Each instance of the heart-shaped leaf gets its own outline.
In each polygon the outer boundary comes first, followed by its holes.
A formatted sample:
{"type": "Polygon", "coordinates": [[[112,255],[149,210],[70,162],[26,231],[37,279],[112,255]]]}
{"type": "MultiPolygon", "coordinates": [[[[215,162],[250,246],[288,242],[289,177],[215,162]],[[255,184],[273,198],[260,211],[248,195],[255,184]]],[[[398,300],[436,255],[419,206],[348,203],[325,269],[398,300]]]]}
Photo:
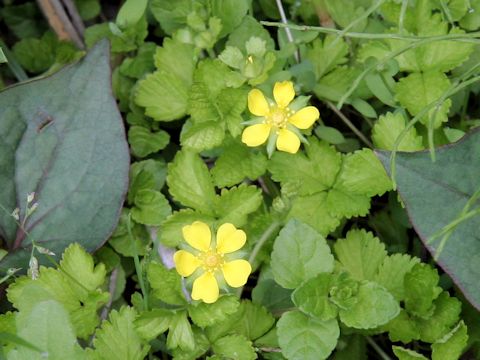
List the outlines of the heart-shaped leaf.
{"type": "Polygon", "coordinates": [[[123,123],[112,94],[108,45],[106,41],[100,43],[79,63],[68,67],[49,77],[31,81],[12,87],[0,93],[0,206],[0,240],[11,253],[0,262],[1,270],[13,266],[26,268],[32,241],[60,255],[71,242],[77,242],[91,252],[99,247],[112,232],[117,223],[128,185],[129,153],[123,123]],[[19,223],[9,213],[19,208],[19,223]],[[28,209],[35,205],[36,209],[28,217],[28,209]],[[27,205],[27,196],[33,193],[33,198],[27,205]],[[23,222],[23,229],[17,224],[23,222]]]}
{"type": "MultiPolygon", "coordinates": [[[[480,131],[476,130],[466,136],[456,143],[436,149],[436,161],[432,162],[429,152],[425,151],[407,153],[399,152],[396,157],[396,180],[399,193],[405,205],[412,223],[416,231],[429,251],[438,258],[439,265],[447,272],[473,305],[480,310],[480,287],[477,282],[480,277],[480,237],[479,233],[480,223],[480,218],[479,214],[470,217],[458,222],[457,226],[452,226],[448,237],[441,252],[442,236],[429,241],[432,237],[442,231],[447,226],[460,219],[462,213],[466,211],[465,207],[474,194],[480,189],[480,131]]],[[[378,151],[377,154],[389,173],[391,171],[390,152],[378,151]]],[[[468,212],[474,212],[478,206],[478,201],[474,201],[470,205],[468,212]]]]}

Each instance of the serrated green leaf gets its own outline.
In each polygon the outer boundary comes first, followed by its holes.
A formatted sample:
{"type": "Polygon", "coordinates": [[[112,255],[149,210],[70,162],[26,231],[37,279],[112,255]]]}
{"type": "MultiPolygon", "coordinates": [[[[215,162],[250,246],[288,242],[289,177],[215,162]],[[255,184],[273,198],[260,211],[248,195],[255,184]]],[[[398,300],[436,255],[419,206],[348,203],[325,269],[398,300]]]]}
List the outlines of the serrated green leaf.
{"type": "Polygon", "coordinates": [[[282,309],[286,309],[294,306],[291,300],[292,291],[288,289],[283,288],[272,279],[265,279],[259,280],[252,292],[252,301],[262,305],[272,312],[276,310],[282,309]]]}
{"type": "Polygon", "coordinates": [[[398,301],[383,287],[371,281],[362,281],[358,289],[358,293],[355,295],[356,301],[349,309],[340,309],[339,314],[340,320],[347,326],[359,329],[372,329],[387,323],[398,315],[400,311],[400,307],[398,301]]]}
{"type": "Polygon", "coordinates": [[[212,345],[212,349],[215,354],[224,358],[235,360],[253,360],[257,358],[257,355],[252,345],[252,342],[248,340],[244,337],[240,335],[229,335],[221,338],[215,341],[212,345]]]}
{"type": "Polygon", "coordinates": [[[317,80],[332,70],[337,66],[347,62],[348,46],[344,40],[334,35],[328,35],[322,40],[318,38],[311,42],[311,47],[307,46],[306,58],[314,65],[315,73],[317,80]]]}
{"type": "Polygon", "coordinates": [[[253,36],[260,38],[266,42],[266,50],[275,50],[275,44],[269,33],[256,19],[249,15],[246,15],[241,23],[230,35],[226,44],[227,45],[236,47],[241,50],[245,49],[245,46],[248,40],[253,36]]]}
{"type": "Polygon", "coordinates": [[[216,186],[223,187],[235,185],[241,182],[246,178],[254,180],[265,173],[267,165],[267,159],[264,153],[251,149],[237,142],[230,141],[224,149],[224,151],[217,159],[211,172],[216,186]]]}
{"type": "Polygon", "coordinates": [[[47,32],[40,38],[25,38],[17,42],[12,48],[15,57],[23,68],[32,73],[40,73],[49,69],[55,61],[55,49],[57,41],[56,37],[52,32],[47,32]]]}
{"type": "Polygon", "coordinates": [[[179,348],[184,351],[190,351],[194,350],[195,345],[195,341],[193,333],[192,328],[188,320],[186,311],[182,310],[175,313],[170,322],[169,333],[168,333],[166,345],[168,349],[172,349],[179,348]]]}
{"type": "Polygon", "coordinates": [[[191,85],[196,62],[196,58],[194,50],[194,46],[177,41],[170,38],[165,38],[162,44],[162,47],[157,47],[154,57],[154,62],[157,69],[172,74],[177,78],[181,79],[184,84],[191,85]]]}
{"type": "Polygon", "coordinates": [[[134,202],[134,206],[131,210],[132,219],[141,224],[153,226],[157,226],[163,223],[167,217],[171,214],[171,209],[168,201],[163,194],[157,191],[148,189],[144,189],[137,192],[134,202]]]}
{"type": "Polygon", "coordinates": [[[412,350],[403,348],[398,346],[393,346],[392,348],[394,353],[397,357],[400,360],[428,360],[426,357],[412,350]]]}
{"type": "Polygon", "coordinates": [[[156,309],[149,311],[142,312],[136,319],[134,323],[136,332],[146,341],[150,341],[154,339],[169,329],[171,321],[174,315],[173,311],[168,309],[156,308],[156,309]]]}
{"type": "Polygon", "coordinates": [[[130,184],[127,199],[130,204],[133,202],[138,191],[145,189],[160,191],[164,186],[166,177],[167,169],[165,161],[150,159],[141,161],[131,164],[130,173],[130,184]]]}
{"type": "Polygon", "coordinates": [[[414,340],[420,340],[420,332],[416,323],[415,318],[410,317],[407,312],[403,309],[401,309],[400,313],[393,319],[387,324],[385,325],[384,329],[388,331],[389,339],[394,342],[400,341],[405,344],[409,343],[414,340]]]}
{"type": "Polygon", "coordinates": [[[181,348],[177,348],[172,350],[173,360],[194,360],[199,359],[203,355],[209,350],[211,345],[208,339],[201,328],[193,327],[192,329],[195,341],[195,349],[188,351],[182,350],[181,348]]]}
{"type": "MultiPolygon", "coordinates": [[[[344,66],[339,66],[324,76],[318,81],[313,90],[316,95],[321,99],[324,99],[332,101],[339,101],[346,92],[351,86],[351,85],[360,74],[361,72],[360,68],[355,68],[344,66]]],[[[352,98],[359,96],[361,97],[372,93],[365,87],[359,87],[352,96],[352,98]]]]}
{"type": "Polygon", "coordinates": [[[90,251],[98,248],[109,236],[117,223],[128,183],[129,156],[121,117],[110,91],[110,67],[107,42],[102,42],[96,47],[80,62],[45,78],[9,88],[0,94],[0,136],[8,140],[0,142],[0,204],[9,211],[0,213],[0,232],[8,248],[15,249],[15,256],[7,256],[1,260],[0,268],[18,267],[27,268],[33,239],[59,256],[70,243],[77,242],[90,251]],[[21,221],[25,218],[27,194],[34,192],[38,208],[25,220],[24,228],[28,233],[18,230],[18,225],[8,212],[19,206],[21,221]],[[102,191],[92,191],[93,187],[102,191]],[[58,229],[64,229],[60,235],[58,229]]]}
{"type": "Polygon", "coordinates": [[[342,170],[340,174],[340,182],[350,192],[356,194],[363,194],[371,197],[377,195],[382,195],[387,191],[392,190],[392,183],[381,163],[375,155],[372,150],[366,148],[347,155],[344,159],[342,170]]]}
{"type": "Polygon", "coordinates": [[[337,308],[329,299],[329,292],[334,280],[331,274],[326,273],[322,273],[305,282],[292,293],[292,299],[296,306],[304,313],[310,316],[317,318],[322,321],[330,320],[336,317],[338,313],[337,308]]]}
{"type": "Polygon", "coordinates": [[[361,194],[356,194],[349,191],[350,189],[340,183],[336,183],[334,188],[327,192],[326,204],[330,215],[339,218],[339,219],[343,217],[350,218],[354,216],[364,216],[368,214],[370,207],[370,199],[368,196],[361,194]]]}
{"type": "Polygon", "coordinates": [[[461,27],[465,29],[470,31],[477,30],[480,26],[480,14],[479,16],[480,8],[480,2],[477,0],[475,0],[470,2],[471,7],[471,11],[470,11],[461,19],[459,23],[461,27]]]}
{"type": "Polygon", "coordinates": [[[360,280],[374,280],[379,267],[383,262],[387,255],[384,244],[370,232],[367,232],[363,230],[352,230],[347,233],[346,238],[337,240],[334,245],[334,251],[342,267],[351,275],[353,279],[360,280]]]}
{"type": "Polygon", "coordinates": [[[330,188],[334,183],[341,166],[342,159],[340,154],[331,146],[328,143],[316,140],[312,138],[309,145],[306,146],[306,155],[300,152],[295,155],[277,152],[273,156],[269,164],[268,169],[272,174],[272,178],[276,181],[281,182],[282,186],[288,186],[291,188],[298,188],[298,195],[307,195],[326,190],[330,188]]]}
{"type": "Polygon", "coordinates": [[[434,311],[431,317],[425,319],[417,318],[416,321],[420,334],[420,340],[426,342],[433,343],[448,333],[451,327],[460,320],[461,307],[462,307],[461,303],[458,299],[449,296],[448,292],[442,292],[434,302],[434,311]]]}
{"type": "Polygon", "coordinates": [[[153,58],[157,47],[155,43],[150,42],[146,42],[138,48],[136,56],[132,58],[126,58],[120,66],[120,72],[122,75],[137,79],[142,78],[145,74],[153,71],[155,67],[153,58]]]}
{"type": "Polygon", "coordinates": [[[37,302],[30,311],[20,312],[17,316],[16,322],[19,336],[42,351],[38,351],[24,346],[19,346],[8,353],[8,359],[20,360],[25,359],[39,360],[46,358],[42,355],[47,353],[49,358],[66,358],[74,360],[87,359],[85,352],[77,343],[74,331],[70,322],[68,314],[64,307],[59,302],[52,300],[37,302]]]}
{"type": "Polygon", "coordinates": [[[340,224],[340,220],[338,217],[331,214],[327,205],[327,192],[320,192],[310,196],[300,196],[295,198],[288,216],[289,219],[297,219],[310,226],[320,233],[321,235],[325,236],[336,228],[340,224]]]}
{"type": "Polygon", "coordinates": [[[192,6],[192,2],[189,0],[179,0],[174,3],[168,2],[161,0],[152,0],[149,5],[153,16],[160,24],[162,28],[166,33],[170,35],[176,30],[186,24],[188,14],[193,10],[192,6]]]}
{"type": "Polygon", "coordinates": [[[223,52],[218,56],[219,59],[227,65],[234,68],[239,69],[241,68],[242,62],[244,62],[245,61],[243,53],[241,52],[239,48],[231,46],[227,46],[223,52]]]}
{"type": "Polygon", "coordinates": [[[144,14],[147,8],[148,0],[126,0],[122,5],[119,10],[117,14],[115,22],[120,29],[125,29],[136,24],[141,18],[144,14]]]}
{"type": "Polygon", "coordinates": [[[156,262],[151,262],[148,267],[147,272],[147,277],[151,287],[153,290],[153,295],[158,299],[168,304],[175,305],[185,305],[186,300],[182,290],[182,279],[175,269],[168,269],[160,263],[156,262]]]}
{"type": "Polygon", "coordinates": [[[282,354],[290,360],[312,360],[327,359],[336,346],[339,335],[339,327],[336,319],[332,319],[327,321],[320,321],[309,317],[303,314],[299,311],[291,311],[283,314],[277,324],[277,331],[279,343],[282,350],[282,354]]]}
{"type": "Polygon", "coordinates": [[[213,342],[225,335],[232,334],[242,335],[252,341],[260,337],[270,330],[275,322],[274,317],[261,305],[253,303],[248,300],[243,300],[235,313],[228,316],[224,321],[218,322],[214,325],[206,328],[207,335],[210,341],[213,342]]]}
{"type": "Polygon", "coordinates": [[[404,290],[405,286],[404,282],[405,274],[411,270],[415,264],[421,262],[418,258],[403,254],[396,254],[385,257],[377,272],[372,280],[373,280],[384,287],[399,301],[405,300],[405,292],[404,290]]]}
{"type": "Polygon", "coordinates": [[[184,83],[181,79],[171,73],[160,70],[148,75],[143,79],[138,82],[135,95],[135,103],[140,106],[145,107],[145,114],[158,121],[172,121],[183,117],[186,113],[188,97],[189,85],[184,83]]]}
{"type": "Polygon", "coordinates": [[[238,227],[242,227],[246,223],[248,215],[256,211],[261,204],[263,199],[261,190],[254,186],[248,186],[242,183],[242,185],[228,189],[223,189],[217,202],[216,209],[217,216],[220,218],[219,223],[231,223],[238,227]]]}
{"type": "Polygon", "coordinates": [[[413,266],[411,270],[405,274],[404,282],[405,286],[405,307],[408,312],[420,317],[428,319],[432,314],[435,308],[433,302],[443,290],[437,286],[439,280],[439,276],[437,270],[426,264],[419,263],[413,266]]]}
{"type": "Polygon", "coordinates": [[[178,201],[185,205],[193,208],[205,214],[213,214],[215,210],[216,196],[212,180],[207,167],[198,155],[193,152],[187,150],[183,150],[177,153],[172,163],[168,164],[168,169],[167,182],[170,194],[178,201]]]}
{"type": "Polygon", "coordinates": [[[333,269],[333,257],[327,244],[324,238],[311,227],[296,220],[290,220],[287,224],[280,232],[275,241],[272,255],[271,264],[275,280],[277,282],[284,287],[292,289],[297,287],[303,282],[321,273],[330,273],[333,269]]]}
{"type": "Polygon", "coordinates": [[[463,351],[467,344],[468,339],[467,328],[464,322],[462,320],[458,325],[447,334],[443,337],[435,342],[432,346],[432,360],[455,360],[459,359],[463,352],[463,351]]]}
{"type": "MultiPolygon", "coordinates": [[[[458,218],[467,202],[480,189],[480,179],[476,170],[480,152],[479,143],[479,132],[474,131],[469,135],[465,136],[461,141],[442,148],[436,149],[436,161],[432,162],[429,152],[405,153],[398,153],[396,159],[396,180],[400,194],[416,230],[424,243],[428,245],[429,251],[438,258],[438,264],[447,270],[453,280],[461,289],[472,304],[480,305],[480,289],[475,286],[480,275],[480,268],[475,265],[479,247],[477,232],[480,217],[476,216],[462,222],[452,232],[442,251],[439,254],[440,239],[430,242],[428,239],[458,218]]],[[[378,152],[377,155],[390,173],[390,153],[384,152],[378,152]]]]}
{"type": "Polygon", "coordinates": [[[193,124],[186,122],[182,130],[180,139],[183,147],[198,152],[211,149],[221,145],[225,135],[225,128],[216,122],[214,121],[209,121],[193,124]]]}
{"type": "Polygon", "coordinates": [[[152,132],[148,129],[144,127],[140,126],[131,126],[128,132],[128,140],[134,155],[141,158],[165,148],[169,144],[170,137],[168,133],[162,130],[156,132],[152,132]]]}
{"type": "MultiPolygon", "coordinates": [[[[451,85],[450,81],[446,75],[442,73],[433,71],[422,73],[413,73],[403,78],[397,83],[396,90],[396,98],[402,106],[406,107],[411,115],[417,115],[428,105],[433,102],[438,100],[451,85]]],[[[439,108],[435,107],[428,112],[428,115],[422,117],[420,121],[425,125],[428,125],[433,118],[433,128],[439,128],[442,123],[448,121],[448,114],[451,104],[451,99],[446,99],[439,108]]]]}
{"type": "Polygon", "coordinates": [[[141,256],[146,254],[147,248],[146,250],[147,245],[150,241],[150,237],[145,227],[133,221],[129,220],[130,211],[125,208],[123,208],[119,223],[117,227],[109,240],[109,244],[119,253],[125,256],[133,256],[137,255],[141,256]],[[131,231],[133,239],[131,237],[128,231],[128,221],[131,221],[131,231]]]}
{"type": "Polygon", "coordinates": [[[132,307],[123,306],[119,311],[115,310],[110,311],[109,320],[103,322],[99,330],[97,330],[93,342],[95,349],[88,354],[94,359],[111,360],[120,358],[128,360],[143,360],[149,351],[150,345],[142,340],[135,329],[134,322],[137,316],[135,311],[132,307]]]}
{"type": "Polygon", "coordinates": [[[249,0],[211,0],[211,14],[216,17],[220,19],[222,24],[222,29],[219,36],[221,38],[232,32],[234,29],[240,25],[249,8],[250,4],[249,0]]]}
{"type": "Polygon", "coordinates": [[[103,284],[105,277],[105,268],[102,263],[94,267],[92,257],[77,244],[72,244],[66,249],[58,270],[41,266],[38,279],[33,280],[25,276],[20,278],[8,288],[7,295],[9,300],[19,311],[28,312],[40,301],[55,300],[62,304],[68,312],[77,337],[86,338],[93,332],[99,321],[97,310],[108,301],[108,294],[97,289],[103,284]]]}
{"type": "MultiPolygon", "coordinates": [[[[380,116],[378,121],[375,124],[372,131],[372,138],[375,146],[381,149],[388,150],[393,150],[396,142],[401,133],[403,132],[407,125],[407,121],[400,111],[393,114],[389,112],[384,115],[380,116]]],[[[422,136],[417,135],[417,130],[413,127],[411,127],[404,136],[397,149],[400,151],[415,151],[424,149],[422,136]]]]}
{"type": "Polygon", "coordinates": [[[197,304],[190,304],[188,308],[188,312],[190,317],[194,323],[200,327],[204,327],[213,325],[217,322],[225,320],[228,316],[236,312],[238,308],[239,304],[238,298],[234,296],[221,296],[215,303],[209,304],[201,302],[197,304]]]}

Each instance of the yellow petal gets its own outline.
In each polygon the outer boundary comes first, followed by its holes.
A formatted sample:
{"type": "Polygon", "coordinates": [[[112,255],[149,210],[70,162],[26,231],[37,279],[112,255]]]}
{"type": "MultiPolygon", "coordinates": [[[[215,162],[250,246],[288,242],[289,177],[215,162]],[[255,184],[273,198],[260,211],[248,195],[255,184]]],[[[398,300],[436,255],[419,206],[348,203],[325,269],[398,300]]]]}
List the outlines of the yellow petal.
{"type": "Polygon", "coordinates": [[[284,108],[288,106],[288,105],[293,99],[295,95],[293,84],[291,81],[284,81],[282,82],[276,82],[274,86],[273,94],[276,102],[279,107],[284,108]]]}
{"type": "Polygon", "coordinates": [[[253,114],[257,116],[265,116],[269,113],[270,109],[267,101],[265,97],[261,91],[257,89],[254,89],[249,92],[248,97],[248,105],[249,111],[253,114]]]}
{"type": "Polygon", "coordinates": [[[192,295],[192,299],[197,300],[202,300],[206,303],[214,303],[218,299],[219,293],[219,289],[217,281],[213,273],[206,272],[200,276],[195,280],[193,284],[192,295]]]}
{"type": "Polygon", "coordinates": [[[249,262],[245,260],[235,260],[230,262],[225,263],[222,269],[223,274],[226,281],[229,286],[234,287],[239,287],[244,286],[252,270],[251,266],[249,262]]]}
{"type": "Polygon", "coordinates": [[[300,146],[300,140],[296,134],[289,130],[285,129],[280,129],[278,133],[278,137],[276,143],[277,149],[283,151],[293,154],[297,152],[300,146]]]}
{"type": "Polygon", "coordinates": [[[267,124],[257,124],[255,125],[249,126],[245,128],[242,134],[242,142],[251,147],[259,146],[265,142],[270,134],[271,126],[267,124]]]}
{"type": "Polygon", "coordinates": [[[184,250],[179,250],[174,254],[174,258],[175,266],[177,271],[181,276],[186,277],[190,276],[198,267],[200,263],[196,256],[184,250]]]}
{"type": "Polygon", "coordinates": [[[301,109],[288,119],[289,122],[295,126],[300,129],[307,129],[311,127],[315,121],[319,118],[320,114],[317,108],[313,106],[308,106],[301,109]]]}
{"type": "Polygon", "coordinates": [[[245,232],[241,230],[237,230],[235,226],[229,223],[225,223],[219,227],[216,238],[217,242],[216,248],[217,252],[224,253],[222,254],[234,252],[242,248],[246,241],[246,236],[245,232]]]}
{"type": "Polygon", "coordinates": [[[210,227],[206,224],[200,221],[196,221],[190,225],[184,226],[182,229],[183,236],[187,243],[194,248],[201,251],[205,251],[209,250],[211,241],[211,234],[210,227]]]}

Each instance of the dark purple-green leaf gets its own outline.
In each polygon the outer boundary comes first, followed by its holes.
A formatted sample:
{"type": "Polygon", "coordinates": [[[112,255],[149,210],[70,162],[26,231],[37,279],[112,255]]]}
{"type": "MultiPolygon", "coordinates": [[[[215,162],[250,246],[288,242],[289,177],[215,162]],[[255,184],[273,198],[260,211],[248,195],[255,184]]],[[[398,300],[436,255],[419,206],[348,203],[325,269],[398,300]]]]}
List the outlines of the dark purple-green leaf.
{"type": "Polygon", "coordinates": [[[71,242],[78,242],[88,250],[93,251],[105,241],[116,226],[128,184],[129,154],[123,123],[111,90],[111,75],[108,43],[104,41],[95,46],[83,60],[48,77],[19,84],[0,93],[0,204],[3,208],[0,212],[0,240],[10,253],[0,264],[1,271],[13,266],[26,268],[32,241],[60,255],[71,242]],[[29,236],[20,228],[9,213],[18,207],[20,211],[20,223],[25,218],[27,195],[35,191],[35,197],[31,204],[38,203],[37,209],[28,217],[24,227],[29,236]]]}

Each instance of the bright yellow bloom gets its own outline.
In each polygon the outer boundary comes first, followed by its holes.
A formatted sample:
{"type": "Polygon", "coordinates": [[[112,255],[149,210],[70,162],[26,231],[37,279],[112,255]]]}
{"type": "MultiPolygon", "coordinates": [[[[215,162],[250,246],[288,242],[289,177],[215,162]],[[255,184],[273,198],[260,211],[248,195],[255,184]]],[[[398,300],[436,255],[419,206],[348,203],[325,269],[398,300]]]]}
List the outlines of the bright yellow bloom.
{"type": "Polygon", "coordinates": [[[313,106],[307,106],[295,111],[292,101],[296,95],[291,81],[275,82],[273,93],[275,101],[268,101],[260,90],[256,89],[251,90],[248,95],[248,108],[252,114],[258,116],[261,120],[256,124],[246,127],[242,134],[242,142],[249,146],[254,147],[265,143],[269,137],[276,143],[276,148],[281,151],[292,153],[296,153],[300,146],[300,141],[301,135],[297,129],[309,129],[320,116],[318,109],[313,106]]]}
{"type": "Polygon", "coordinates": [[[229,286],[237,288],[243,286],[246,282],[252,270],[250,263],[248,261],[239,259],[230,261],[227,261],[228,255],[242,248],[246,241],[246,234],[241,230],[236,229],[234,225],[229,223],[225,223],[218,228],[215,241],[215,246],[212,246],[212,239],[210,227],[206,224],[197,220],[195,222],[182,228],[183,236],[187,243],[193,248],[197,250],[196,254],[183,250],[177,251],[174,255],[174,260],[177,272],[183,277],[187,277],[193,274],[197,269],[201,270],[201,274],[196,278],[193,284],[192,295],[192,299],[197,300],[202,300],[206,303],[213,303],[218,299],[219,293],[219,288],[217,280],[217,276],[223,275],[226,282],[229,286]]]}

